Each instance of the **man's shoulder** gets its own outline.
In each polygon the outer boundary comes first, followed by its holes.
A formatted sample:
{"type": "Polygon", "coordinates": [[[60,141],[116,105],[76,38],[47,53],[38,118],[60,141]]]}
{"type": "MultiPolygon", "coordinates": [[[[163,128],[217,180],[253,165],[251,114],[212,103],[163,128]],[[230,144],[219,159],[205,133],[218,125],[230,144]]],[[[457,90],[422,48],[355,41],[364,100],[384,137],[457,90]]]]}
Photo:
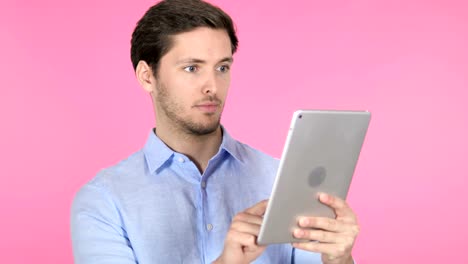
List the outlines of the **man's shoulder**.
{"type": "Polygon", "coordinates": [[[111,166],[102,169],[88,182],[80,189],[93,188],[108,192],[113,192],[125,188],[130,188],[133,186],[141,184],[144,179],[145,172],[147,171],[145,156],[142,150],[139,150],[126,158],[111,166]]]}
{"type": "Polygon", "coordinates": [[[272,189],[279,164],[279,160],[264,152],[245,143],[238,142],[236,145],[238,155],[240,160],[239,167],[236,167],[236,171],[235,174],[244,177],[245,181],[242,181],[242,190],[257,195],[257,201],[265,199],[269,197],[272,189]]]}
{"type": "Polygon", "coordinates": [[[237,151],[240,155],[242,159],[242,161],[246,162],[248,165],[253,164],[254,164],[273,167],[272,168],[276,170],[279,164],[279,159],[272,156],[264,152],[245,143],[238,141],[236,141],[236,145],[237,151]]]}

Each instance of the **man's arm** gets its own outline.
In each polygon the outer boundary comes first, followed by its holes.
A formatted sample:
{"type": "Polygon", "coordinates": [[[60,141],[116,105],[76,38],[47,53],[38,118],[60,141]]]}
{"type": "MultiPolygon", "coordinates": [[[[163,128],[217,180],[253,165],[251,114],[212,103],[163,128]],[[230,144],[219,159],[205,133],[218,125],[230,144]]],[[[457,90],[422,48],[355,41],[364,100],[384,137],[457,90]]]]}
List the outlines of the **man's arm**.
{"type": "Polygon", "coordinates": [[[104,189],[88,184],[81,189],[77,194],[73,202],[71,213],[71,233],[74,258],[76,264],[84,263],[86,264],[90,263],[135,264],[136,262],[134,254],[122,224],[120,215],[112,200],[108,194],[104,189]]]}

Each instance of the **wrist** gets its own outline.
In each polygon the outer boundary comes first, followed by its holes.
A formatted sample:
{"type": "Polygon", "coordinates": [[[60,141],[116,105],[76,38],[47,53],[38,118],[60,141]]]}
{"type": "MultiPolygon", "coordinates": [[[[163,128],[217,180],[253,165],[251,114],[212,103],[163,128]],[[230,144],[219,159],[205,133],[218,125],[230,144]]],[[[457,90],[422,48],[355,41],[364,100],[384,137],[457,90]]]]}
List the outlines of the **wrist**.
{"type": "Polygon", "coordinates": [[[349,264],[354,264],[354,261],[351,255],[350,255],[344,263],[349,264]]]}
{"type": "Polygon", "coordinates": [[[354,264],[354,260],[350,254],[349,256],[345,256],[338,259],[330,260],[329,260],[322,258],[322,263],[325,264],[354,264]]]}

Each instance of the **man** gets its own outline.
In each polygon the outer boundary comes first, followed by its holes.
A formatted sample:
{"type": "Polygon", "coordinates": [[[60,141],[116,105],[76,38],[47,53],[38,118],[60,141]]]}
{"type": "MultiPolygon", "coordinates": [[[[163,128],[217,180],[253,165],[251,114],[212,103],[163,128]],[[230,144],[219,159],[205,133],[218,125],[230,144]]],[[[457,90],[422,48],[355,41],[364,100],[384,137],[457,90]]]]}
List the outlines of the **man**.
{"type": "Polygon", "coordinates": [[[238,42],[231,18],[218,8],[198,0],[166,0],[150,8],[137,25],[132,36],[131,57],[138,82],[152,97],[157,126],[151,132],[144,148],[116,165],[102,171],[79,191],[73,203],[71,225],[75,263],[318,263],[343,264],[352,263],[351,250],[358,232],[356,217],[346,203],[338,198],[322,194],[320,200],[334,209],[337,215],[336,219],[305,217],[298,219],[301,229],[294,230],[294,236],[315,242],[262,246],[257,246],[256,241],[278,164],[277,160],[233,139],[219,123],[230,83],[230,70],[238,42]]]}

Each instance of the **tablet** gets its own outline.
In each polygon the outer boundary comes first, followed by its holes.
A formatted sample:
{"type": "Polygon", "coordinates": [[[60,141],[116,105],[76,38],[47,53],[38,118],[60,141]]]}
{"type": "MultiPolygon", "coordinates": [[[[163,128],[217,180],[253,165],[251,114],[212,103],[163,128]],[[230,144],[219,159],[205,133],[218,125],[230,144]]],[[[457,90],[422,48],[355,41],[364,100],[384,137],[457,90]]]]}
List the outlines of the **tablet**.
{"type": "Polygon", "coordinates": [[[370,120],[370,112],[364,111],[297,110],[293,115],[285,146],[282,155],[269,203],[265,213],[257,243],[261,245],[280,243],[300,242],[300,240],[293,237],[293,230],[298,227],[297,220],[299,216],[315,216],[336,218],[333,210],[319,202],[318,193],[323,192],[346,199],[348,191],[370,120]]]}

